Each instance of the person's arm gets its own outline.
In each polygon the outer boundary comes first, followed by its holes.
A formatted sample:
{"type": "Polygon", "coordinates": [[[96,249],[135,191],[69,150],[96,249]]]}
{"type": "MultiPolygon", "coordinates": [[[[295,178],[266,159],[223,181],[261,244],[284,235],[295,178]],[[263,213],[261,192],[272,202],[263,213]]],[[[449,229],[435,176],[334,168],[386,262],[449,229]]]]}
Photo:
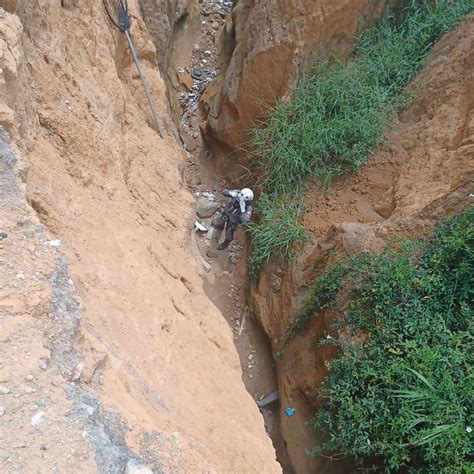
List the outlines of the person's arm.
{"type": "Polygon", "coordinates": [[[226,197],[236,198],[238,195],[239,191],[237,190],[230,190],[224,189],[221,194],[226,197]]]}

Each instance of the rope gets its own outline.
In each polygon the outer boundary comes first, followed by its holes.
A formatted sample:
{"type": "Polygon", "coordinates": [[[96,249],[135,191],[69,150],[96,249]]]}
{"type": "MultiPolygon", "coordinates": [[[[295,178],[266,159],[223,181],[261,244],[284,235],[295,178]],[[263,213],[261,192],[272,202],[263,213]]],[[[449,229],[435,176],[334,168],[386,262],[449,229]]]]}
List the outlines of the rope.
{"type": "Polygon", "coordinates": [[[103,0],[104,8],[108,17],[114,26],[120,30],[125,35],[138,72],[141,79],[146,96],[154,119],[160,136],[163,139],[163,132],[157,112],[149,90],[149,86],[142,69],[141,65],[131,38],[130,33],[131,20],[128,11],[128,7],[127,0],[103,0]]]}

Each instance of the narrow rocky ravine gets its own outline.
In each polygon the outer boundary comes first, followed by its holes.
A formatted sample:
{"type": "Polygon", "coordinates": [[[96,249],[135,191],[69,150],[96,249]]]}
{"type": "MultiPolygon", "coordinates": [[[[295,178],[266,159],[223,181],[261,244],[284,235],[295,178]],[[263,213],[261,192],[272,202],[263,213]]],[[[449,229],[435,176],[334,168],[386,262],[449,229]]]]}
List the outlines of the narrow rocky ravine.
{"type": "MultiPolygon", "coordinates": [[[[205,124],[209,110],[207,100],[229,58],[223,57],[222,37],[225,33],[227,19],[232,10],[232,2],[201,1],[199,5],[199,18],[192,17],[198,12],[191,12],[187,20],[200,26],[200,32],[182,23],[179,27],[184,33],[179,32],[175,41],[181,46],[193,47],[190,55],[180,50],[179,54],[171,54],[168,66],[168,85],[177,102],[170,98],[171,109],[178,104],[178,110],[174,110],[174,116],[187,159],[185,178],[188,186],[196,198],[196,221],[208,231],[194,229],[192,237],[200,256],[201,272],[206,293],[220,310],[232,329],[235,344],[239,354],[245,386],[256,402],[260,403],[267,395],[277,393],[275,366],[270,342],[265,332],[250,310],[247,299],[250,285],[247,272],[247,240],[242,228],[238,231],[235,240],[226,251],[218,252],[216,248],[222,233],[213,229],[210,224],[218,207],[225,204],[226,199],[221,196],[222,189],[237,187],[234,181],[224,178],[217,167],[210,148],[205,140],[205,124]]],[[[264,420],[266,430],[276,448],[278,459],[288,474],[292,472],[285,445],[280,433],[280,409],[278,400],[260,409],[264,420]]],[[[254,183],[240,180],[241,186],[250,186],[254,183]]]]}
{"type": "Polygon", "coordinates": [[[367,0],[238,0],[234,2],[202,0],[128,0],[132,22],[131,33],[165,131],[163,140],[156,132],[141,82],[124,37],[107,19],[100,0],[5,0],[0,8],[0,197],[0,333],[0,472],[241,472],[286,473],[349,472],[349,467],[305,454],[318,436],[304,424],[319,410],[318,392],[332,354],[316,346],[318,338],[327,336],[331,316],[312,320],[307,331],[294,338],[281,358],[272,357],[299,309],[323,253],[332,250],[353,253],[379,247],[393,235],[424,235],[441,216],[458,214],[473,203],[473,16],[434,48],[414,85],[422,92],[416,103],[401,114],[386,135],[387,142],[358,174],[344,177],[324,192],[309,188],[303,223],[312,236],[290,270],[276,261],[266,265],[257,281],[250,282],[247,272],[248,242],[241,228],[228,251],[216,251],[219,234],[196,229],[195,221],[208,230],[223,189],[255,184],[248,168],[252,157],[239,152],[249,129],[275,99],[288,98],[297,76],[328,46],[344,57],[351,52],[361,21],[378,16],[382,2],[367,0]],[[259,411],[260,400],[278,389],[279,401],[259,411]],[[291,417],[282,413],[287,406],[293,409],[291,417]]]}
{"type": "MultiPolygon", "coordinates": [[[[250,287],[246,272],[246,245],[244,233],[240,233],[227,255],[215,251],[216,239],[203,232],[194,234],[202,260],[206,292],[220,309],[233,329],[235,342],[240,356],[246,387],[256,401],[265,393],[277,387],[272,351],[279,347],[268,342],[268,334],[275,342],[282,338],[293,317],[298,312],[308,279],[314,277],[313,266],[326,251],[333,249],[356,252],[369,247],[382,245],[388,235],[409,233],[405,219],[410,220],[414,229],[426,233],[436,220],[428,209],[413,219],[408,211],[391,220],[397,204],[401,207],[402,202],[394,197],[395,189],[411,178],[406,166],[415,154],[411,137],[421,131],[414,125],[420,121],[427,106],[425,100],[422,105],[416,104],[401,115],[399,125],[387,133],[388,146],[377,149],[374,158],[356,175],[349,175],[337,181],[324,192],[314,187],[308,191],[306,198],[307,206],[303,224],[313,237],[289,273],[276,262],[265,266],[259,281],[252,286],[250,302],[247,297],[250,287]],[[259,316],[258,324],[252,317],[248,318],[244,332],[240,334],[243,314],[251,315],[251,307],[259,316]]],[[[253,42],[246,43],[249,37],[245,21],[268,16],[275,34],[287,39],[287,32],[279,30],[283,21],[262,7],[247,8],[241,4],[240,19],[236,26],[241,35],[238,51],[232,56],[232,67],[227,63],[228,57],[219,42],[226,30],[226,12],[221,12],[214,2],[202,2],[199,20],[202,32],[194,37],[189,65],[172,63],[169,69],[178,77],[177,103],[181,104],[179,126],[184,147],[188,151],[187,182],[194,193],[210,192],[218,202],[220,190],[237,182],[241,186],[248,185],[236,171],[235,162],[245,165],[245,158],[236,159],[235,151],[244,140],[239,132],[251,123],[248,114],[255,120],[259,113],[249,103],[248,88],[258,83],[257,77],[268,77],[265,61],[254,62],[242,55],[243,45],[260,53],[253,42]],[[219,106],[212,100],[210,109],[207,100],[222,83],[221,70],[238,66],[238,60],[245,64],[226,85],[232,89],[221,103],[219,113],[213,116],[219,106]],[[212,153],[203,138],[212,140],[212,153]],[[231,148],[219,149],[220,140],[231,148]],[[231,167],[233,172],[224,172],[227,180],[219,174],[231,167]],[[231,163],[222,165],[222,155],[231,163]],[[243,80],[245,73],[249,82],[243,80]]],[[[282,406],[276,405],[264,416],[284,471],[311,472],[330,469],[334,472],[347,472],[351,465],[305,456],[305,449],[316,443],[316,436],[304,424],[314,416],[319,403],[315,395],[327,372],[325,368],[333,355],[330,350],[313,351],[316,337],[325,337],[331,320],[324,318],[314,324],[306,336],[299,337],[278,364],[278,379],[282,406]],[[296,407],[296,416],[279,418],[285,406],[296,407]]],[[[382,11],[362,1],[354,10],[355,17],[350,18],[340,10],[331,13],[345,18],[341,32],[350,31],[353,36],[338,45],[342,55],[349,53],[357,30],[357,16],[366,13],[375,17],[382,11]]],[[[285,57],[293,53],[292,62],[299,60],[296,51],[286,51],[281,58],[272,49],[273,36],[271,43],[265,43],[262,54],[272,56],[271,64],[295,72],[298,68],[285,57]]],[[[431,178],[446,190],[448,181],[466,183],[466,176],[462,170],[458,176],[451,171],[446,176],[447,182],[442,184],[439,175],[431,178]]],[[[291,79],[280,78],[280,92],[291,90],[291,79]]],[[[443,215],[452,211],[441,206],[435,214],[443,215]]],[[[419,197],[414,193],[412,208],[419,207],[419,197]]],[[[315,41],[314,30],[305,32],[315,41]]],[[[264,95],[265,86],[261,84],[258,94],[264,95]]],[[[207,228],[211,219],[200,219],[207,228]]],[[[460,52],[450,53],[462,55],[466,51],[460,48],[460,52]]],[[[202,196],[197,199],[207,202],[202,196]]]]}

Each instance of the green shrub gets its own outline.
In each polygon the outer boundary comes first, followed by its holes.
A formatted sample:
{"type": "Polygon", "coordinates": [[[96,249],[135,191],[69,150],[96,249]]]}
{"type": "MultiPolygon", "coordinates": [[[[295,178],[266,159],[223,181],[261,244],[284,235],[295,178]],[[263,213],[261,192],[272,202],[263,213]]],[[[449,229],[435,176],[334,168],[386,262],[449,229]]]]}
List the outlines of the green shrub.
{"type": "Polygon", "coordinates": [[[326,434],[327,440],[309,451],[315,456],[335,452],[352,456],[361,464],[373,463],[387,472],[396,472],[405,469],[411,472],[447,473],[474,473],[474,411],[474,209],[439,226],[426,243],[405,241],[390,246],[380,254],[363,254],[342,262],[316,281],[306,308],[292,329],[302,327],[301,323],[325,309],[344,291],[343,319],[352,337],[325,339],[324,343],[334,344],[340,348],[339,355],[332,361],[330,372],[321,391],[323,406],[310,424],[317,430],[326,434]]]}
{"type": "Polygon", "coordinates": [[[386,106],[387,98],[383,88],[375,87],[370,69],[364,64],[320,63],[313,70],[312,74],[301,79],[290,104],[279,103],[270,116],[268,123],[264,128],[256,130],[254,144],[260,155],[260,163],[265,175],[264,187],[274,193],[291,191],[296,194],[300,193],[307,178],[313,176],[327,182],[349,169],[355,170],[366,161],[371,148],[381,143],[381,139],[388,117],[394,108],[386,106]]]}
{"type": "MultiPolygon", "coordinates": [[[[318,63],[310,73],[301,78],[294,92],[290,103],[278,103],[270,112],[266,123],[260,128],[254,130],[253,144],[264,179],[262,184],[268,201],[261,208],[268,212],[268,207],[273,204],[278,207],[282,206],[281,193],[285,194],[288,205],[292,205],[293,199],[299,200],[309,179],[318,179],[323,185],[345,172],[358,170],[367,160],[374,148],[381,144],[387,124],[395,115],[397,109],[407,103],[399,95],[419,69],[430,48],[443,34],[453,28],[474,9],[474,0],[408,0],[398,7],[388,11],[378,23],[361,36],[354,55],[344,64],[332,58],[318,63]]],[[[275,234],[274,241],[282,240],[282,245],[288,245],[288,234],[275,234]]],[[[259,248],[259,242],[254,242],[255,251],[268,258],[267,251],[259,248]]],[[[264,261],[259,258],[254,258],[254,265],[264,261]]]]}
{"type": "Polygon", "coordinates": [[[264,263],[269,260],[270,256],[275,255],[281,256],[286,260],[290,260],[292,255],[291,246],[295,240],[302,242],[307,238],[307,234],[299,220],[302,208],[300,204],[286,202],[283,198],[277,202],[271,201],[268,195],[262,194],[258,202],[257,211],[260,217],[259,225],[252,223],[247,226],[248,230],[253,240],[254,250],[249,260],[250,269],[252,276],[257,276],[259,270],[264,263]]]}

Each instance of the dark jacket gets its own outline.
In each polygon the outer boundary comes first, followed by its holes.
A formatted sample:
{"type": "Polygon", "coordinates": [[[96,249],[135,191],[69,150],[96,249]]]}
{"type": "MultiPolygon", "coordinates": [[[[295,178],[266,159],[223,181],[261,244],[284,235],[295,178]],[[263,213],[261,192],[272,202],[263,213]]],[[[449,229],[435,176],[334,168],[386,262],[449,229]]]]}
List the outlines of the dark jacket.
{"type": "Polygon", "coordinates": [[[225,206],[224,213],[229,221],[234,224],[244,224],[250,222],[251,215],[253,210],[252,202],[245,202],[245,210],[243,213],[241,210],[240,202],[238,198],[239,192],[238,190],[225,190],[221,193],[225,196],[233,199],[225,206]]]}

